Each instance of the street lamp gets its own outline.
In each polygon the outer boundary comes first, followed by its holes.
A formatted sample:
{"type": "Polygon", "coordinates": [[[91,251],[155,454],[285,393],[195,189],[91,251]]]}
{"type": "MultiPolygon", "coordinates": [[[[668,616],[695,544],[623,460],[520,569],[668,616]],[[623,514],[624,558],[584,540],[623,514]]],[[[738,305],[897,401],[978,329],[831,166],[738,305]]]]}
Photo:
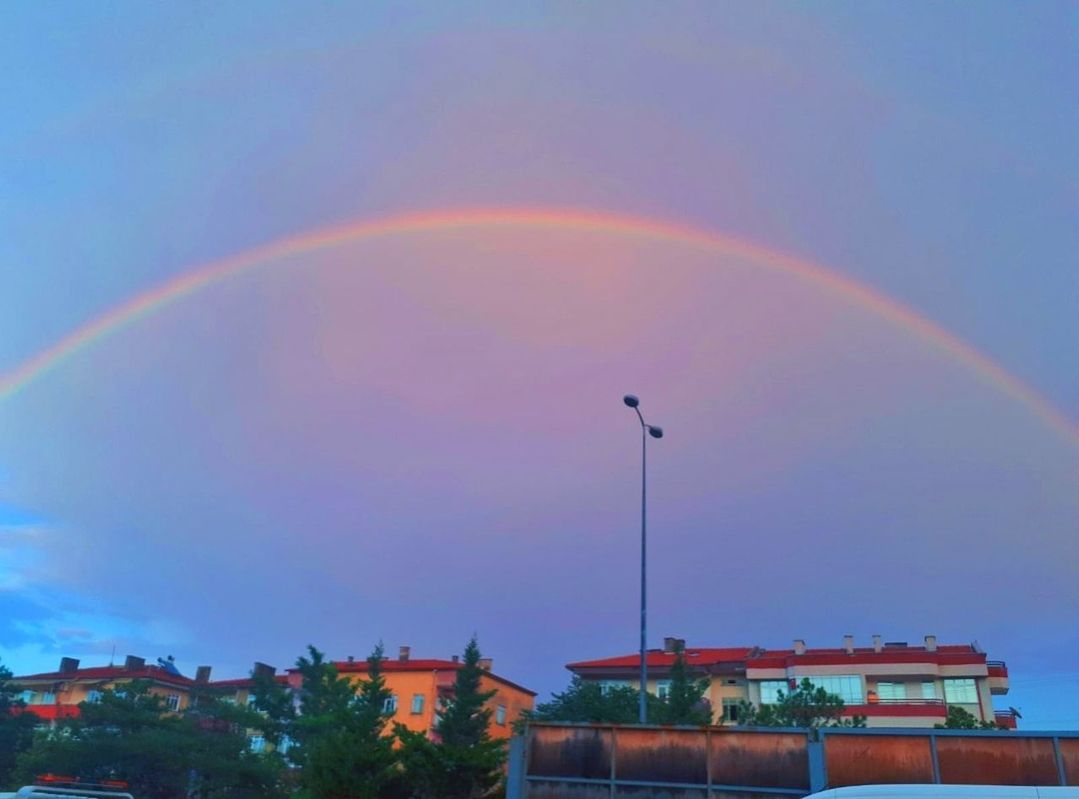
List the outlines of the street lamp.
{"type": "Polygon", "coordinates": [[[658,439],[663,437],[663,428],[647,424],[644,420],[639,407],[639,399],[634,395],[624,395],[624,404],[635,411],[640,421],[642,433],[641,530],[641,567],[640,571],[641,585],[640,648],[639,722],[643,724],[647,722],[647,651],[646,647],[647,627],[646,623],[647,607],[646,578],[646,467],[647,440],[648,436],[658,439]]]}

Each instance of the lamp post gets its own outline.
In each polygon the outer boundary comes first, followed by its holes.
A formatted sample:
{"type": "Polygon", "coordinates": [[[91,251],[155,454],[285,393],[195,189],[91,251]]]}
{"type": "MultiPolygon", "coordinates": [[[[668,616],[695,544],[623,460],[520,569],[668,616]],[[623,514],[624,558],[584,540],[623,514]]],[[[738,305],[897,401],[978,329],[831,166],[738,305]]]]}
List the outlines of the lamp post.
{"type": "Polygon", "coordinates": [[[663,428],[647,424],[643,418],[639,406],[639,399],[633,395],[624,395],[624,404],[636,412],[641,425],[642,437],[641,507],[641,566],[640,570],[641,592],[640,637],[640,680],[639,703],[639,722],[643,724],[647,723],[647,622],[646,559],[647,548],[646,505],[647,501],[646,486],[646,468],[647,440],[649,435],[656,439],[663,438],[663,428]]]}

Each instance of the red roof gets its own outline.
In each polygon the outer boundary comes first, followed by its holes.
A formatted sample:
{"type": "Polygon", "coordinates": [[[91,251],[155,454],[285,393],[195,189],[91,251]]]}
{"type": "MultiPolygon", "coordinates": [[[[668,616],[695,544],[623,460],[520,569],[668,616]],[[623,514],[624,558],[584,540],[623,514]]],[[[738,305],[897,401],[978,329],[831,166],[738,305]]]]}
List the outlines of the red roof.
{"type": "MultiPolygon", "coordinates": [[[[686,648],[684,652],[686,663],[691,667],[708,667],[723,664],[742,664],[758,649],[754,647],[735,647],[733,648],[686,648]]],[[[628,668],[639,666],[640,660],[639,652],[634,654],[596,660],[584,661],[567,664],[569,670],[587,669],[628,668]]],[[[648,666],[669,667],[675,663],[675,654],[659,650],[648,650],[646,658],[648,666]]]]}
{"type": "Polygon", "coordinates": [[[121,679],[129,680],[142,679],[151,680],[181,686],[189,686],[194,684],[194,680],[185,676],[172,674],[158,667],[148,665],[132,671],[120,666],[101,667],[82,668],[69,672],[51,672],[13,677],[11,682],[32,681],[60,682],[83,681],[107,681],[121,679]]]}
{"type": "MultiPolygon", "coordinates": [[[[383,658],[381,666],[382,671],[386,673],[401,672],[420,672],[455,671],[461,668],[463,664],[458,661],[439,659],[414,659],[404,660],[383,658]]],[[[333,664],[340,674],[363,674],[368,672],[368,665],[366,660],[356,660],[352,661],[335,661],[333,664]]],[[[496,681],[535,697],[536,693],[492,672],[486,671],[487,676],[496,681]]],[[[298,672],[298,668],[291,668],[287,670],[290,675],[298,672]]]]}
{"type": "Polygon", "coordinates": [[[924,646],[884,647],[879,652],[870,647],[854,648],[850,654],[845,648],[807,648],[803,654],[795,654],[794,650],[764,650],[746,661],[747,668],[786,668],[799,665],[835,665],[845,663],[934,663],[940,665],[954,665],[982,663],[986,662],[986,654],[976,651],[971,644],[958,645],[939,645],[935,651],[928,651],[924,646]]]}
{"type": "MultiPolygon", "coordinates": [[[[254,680],[250,677],[240,678],[212,681],[208,684],[212,688],[249,688],[253,686],[254,680]]],[[[288,678],[286,674],[274,675],[274,681],[279,684],[288,685],[288,678]]]]}

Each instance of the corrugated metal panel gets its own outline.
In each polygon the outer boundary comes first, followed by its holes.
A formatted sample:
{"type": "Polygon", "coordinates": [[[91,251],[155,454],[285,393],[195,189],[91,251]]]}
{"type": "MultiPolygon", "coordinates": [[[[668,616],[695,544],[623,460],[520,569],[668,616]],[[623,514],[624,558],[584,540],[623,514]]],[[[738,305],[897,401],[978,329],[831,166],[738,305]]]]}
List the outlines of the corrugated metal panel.
{"type": "Polygon", "coordinates": [[[914,736],[844,735],[825,736],[825,753],[828,782],[829,787],[872,784],[930,783],[934,781],[930,737],[914,736]]]}
{"type": "Polygon", "coordinates": [[[942,783],[1046,786],[1059,785],[1053,742],[1050,738],[995,738],[973,737],[940,737],[937,741],[938,758],[942,783]]]}
{"type": "Polygon", "coordinates": [[[712,784],[762,787],[795,788],[809,790],[807,740],[805,734],[787,733],[716,731],[711,734],[711,762],[712,784]]]}
{"type": "Polygon", "coordinates": [[[527,799],[610,799],[610,789],[608,785],[589,785],[575,784],[551,781],[534,781],[529,783],[527,799]]]}
{"type": "MultiPolygon", "coordinates": [[[[533,727],[529,751],[528,774],[536,776],[559,776],[590,779],[609,779],[611,775],[611,730],[585,727],[533,727]]],[[[532,787],[528,796],[536,796],[532,787]]]]}
{"type": "Polygon", "coordinates": [[[622,728],[617,731],[617,750],[615,772],[617,780],[642,781],[707,785],[707,738],[703,731],[693,730],[642,729],[622,728]]]}
{"type": "Polygon", "coordinates": [[[1067,784],[1071,786],[1079,786],[1079,739],[1060,739],[1059,745],[1067,784]]]}

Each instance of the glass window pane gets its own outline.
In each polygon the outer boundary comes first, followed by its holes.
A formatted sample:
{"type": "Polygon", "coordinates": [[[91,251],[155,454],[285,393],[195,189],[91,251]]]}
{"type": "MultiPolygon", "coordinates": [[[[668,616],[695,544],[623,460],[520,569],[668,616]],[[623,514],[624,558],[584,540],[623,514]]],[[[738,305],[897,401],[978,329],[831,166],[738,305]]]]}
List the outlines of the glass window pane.
{"type": "Polygon", "coordinates": [[[944,680],[944,686],[945,700],[950,703],[967,704],[978,704],[978,698],[977,689],[973,678],[963,678],[961,679],[948,679],[944,680]]]}

